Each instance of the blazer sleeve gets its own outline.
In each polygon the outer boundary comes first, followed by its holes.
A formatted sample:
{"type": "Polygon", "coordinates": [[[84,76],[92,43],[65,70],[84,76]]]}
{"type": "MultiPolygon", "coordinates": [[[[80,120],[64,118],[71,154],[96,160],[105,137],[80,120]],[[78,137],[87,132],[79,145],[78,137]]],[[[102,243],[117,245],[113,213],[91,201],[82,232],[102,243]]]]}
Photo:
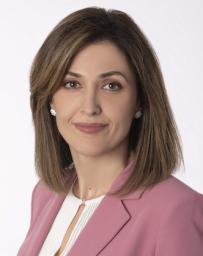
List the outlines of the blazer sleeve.
{"type": "Polygon", "coordinates": [[[30,219],[29,228],[26,234],[23,242],[19,248],[17,254],[17,256],[20,256],[25,255],[25,251],[24,253],[25,248],[23,247],[26,247],[26,242],[28,238],[29,240],[29,235],[32,230],[34,222],[35,222],[36,216],[36,212],[35,208],[36,202],[36,197],[37,191],[41,182],[40,179],[35,185],[32,191],[31,198],[31,215],[30,219]]]}
{"type": "Polygon", "coordinates": [[[165,215],[168,217],[163,218],[158,237],[157,242],[156,251],[155,256],[203,256],[203,195],[196,192],[192,198],[193,199],[186,200],[172,213],[168,214],[163,210],[163,216],[165,215]]]}
{"type": "Polygon", "coordinates": [[[32,229],[36,215],[35,212],[35,204],[36,192],[41,182],[40,179],[35,185],[32,191],[31,198],[31,215],[30,219],[29,228],[25,237],[25,241],[26,239],[29,235],[29,234],[32,229]]]}

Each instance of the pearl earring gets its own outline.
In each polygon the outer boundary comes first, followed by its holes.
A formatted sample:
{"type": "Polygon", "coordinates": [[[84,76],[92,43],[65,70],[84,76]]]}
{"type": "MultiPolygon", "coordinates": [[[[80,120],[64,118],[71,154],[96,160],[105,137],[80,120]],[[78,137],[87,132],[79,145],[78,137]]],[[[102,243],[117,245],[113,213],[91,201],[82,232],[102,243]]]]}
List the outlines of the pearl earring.
{"type": "Polygon", "coordinates": [[[51,108],[50,111],[51,115],[56,116],[56,111],[55,110],[51,108]]]}
{"type": "Polygon", "coordinates": [[[137,119],[141,117],[142,116],[142,112],[141,111],[137,111],[135,115],[134,116],[135,119],[137,119]]]}

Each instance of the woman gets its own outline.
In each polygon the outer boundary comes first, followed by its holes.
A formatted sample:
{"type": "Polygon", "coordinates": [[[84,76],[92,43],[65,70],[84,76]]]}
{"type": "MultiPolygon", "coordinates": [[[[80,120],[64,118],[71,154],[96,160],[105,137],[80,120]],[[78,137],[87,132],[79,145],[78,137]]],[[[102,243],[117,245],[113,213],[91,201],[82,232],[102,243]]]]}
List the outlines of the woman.
{"type": "Polygon", "coordinates": [[[130,16],[120,11],[93,7],[79,10],[65,17],[51,32],[39,50],[34,60],[30,74],[31,106],[35,131],[35,164],[39,179],[32,193],[32,209],[30,226],[24,242],[18,252],[18,256],[28,255],[33,256],[37,255],[104,256],[148,256],[198,256],[203,255],[203,196],[171,175],[184,162],[177,129],[167,95],[157,58],[149,42],[130,16]]]}

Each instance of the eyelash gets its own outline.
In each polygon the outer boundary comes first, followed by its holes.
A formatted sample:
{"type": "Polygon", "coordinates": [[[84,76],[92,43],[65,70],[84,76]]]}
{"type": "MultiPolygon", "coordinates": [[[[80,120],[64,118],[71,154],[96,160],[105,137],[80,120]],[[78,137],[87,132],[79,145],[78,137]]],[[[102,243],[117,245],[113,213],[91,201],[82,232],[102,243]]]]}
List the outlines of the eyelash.
{"type": "MultiPolygon", "coordinates": [[[[74,87],[68,87],[70,88],[66,87],[66,84],[71,83],[75,83],[80,84],[76,81],[72,80],[66,80],[68,81],[64,82],[64,87],[68,89],[78,89],[74,87]]],[[[109,90],[112,91],[118,91],[122,89],[122,87],[120,83],[116,82],[109,82],[106,84],[111,84],[119,86],[121,88],[114,90],[109,90]]]]}

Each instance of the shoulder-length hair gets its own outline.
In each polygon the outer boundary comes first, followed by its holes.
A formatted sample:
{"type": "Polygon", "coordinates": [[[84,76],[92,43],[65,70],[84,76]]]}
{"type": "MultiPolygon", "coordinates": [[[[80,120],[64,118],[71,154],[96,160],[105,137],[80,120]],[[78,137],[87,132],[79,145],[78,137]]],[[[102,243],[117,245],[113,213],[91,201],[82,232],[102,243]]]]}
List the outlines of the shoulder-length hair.
{"type": "Polygon", "coordinates": [[[129,64],[133,71],[135,76],[138,95],[142,111],[142,116],[138,119],[133,119],[129,133],[128,153],[133,154],[134,164],[134,168],[131,174],[124,184],[113,195],[125,195],[143,186],[147,188],[152,185],[154,185],[170,176],[180,165],[184,161],[178,131],[169,102],[164,83],[158,59],[151,45],[146,37],[138,26],[130,16],[119,10],[107,10],[103,8],[95,7],[90,7],[75,11],[60,21],[47,37],[36,55],[32,64],[30,75],[30,102],[35,133],[35,166],[37,174],[52,191],[66,193],[70,188],[67,184],[69,174],[73,173],[73,168],[68,168],[73,162],[69,146],[63,138],[57,129],[55,117],[50,115],[50,104],[53,95],[61,85],[65,75],[77,53],[86,46],[92,43],[108,40],[116,45],[125,55],[129,64]]]}

